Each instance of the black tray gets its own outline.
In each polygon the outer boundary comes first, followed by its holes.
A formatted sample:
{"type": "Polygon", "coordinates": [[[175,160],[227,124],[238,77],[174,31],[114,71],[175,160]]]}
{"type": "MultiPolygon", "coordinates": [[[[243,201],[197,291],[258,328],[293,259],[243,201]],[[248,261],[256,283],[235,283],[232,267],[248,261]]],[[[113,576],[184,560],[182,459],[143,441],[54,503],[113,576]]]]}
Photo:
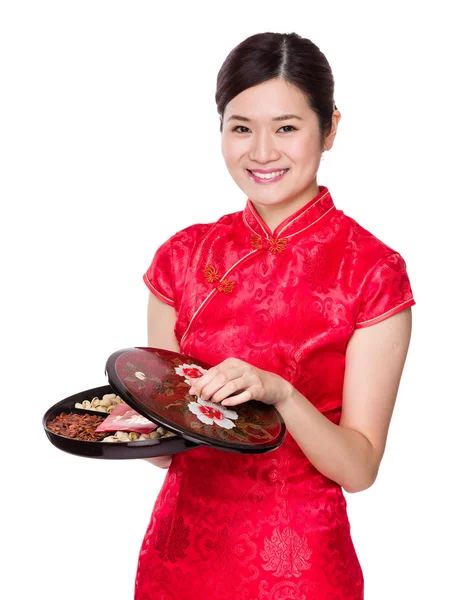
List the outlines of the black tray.
{"type": "Polygon", "coordinates": [[[118,442],[86,441],[70,438],[54,433],[47,428],[47,423],[62,412],[83,414],[84,413],[107,417],[109,413],[102,413],[85,409],[75,409],[74,404],[96,396],[101,397],[105,394],[116,392],[109,384],[99,387],[90,389],[73,395],[57,403],[46,412],[43,418],[43,427],[48,438],[53,445],[66,452],[83,457],[113,459],[149,458],[161,456],[170,455],[198,447],[200,445],[183,438],[179,434],[173,437],[129,442],[118,442]]]}

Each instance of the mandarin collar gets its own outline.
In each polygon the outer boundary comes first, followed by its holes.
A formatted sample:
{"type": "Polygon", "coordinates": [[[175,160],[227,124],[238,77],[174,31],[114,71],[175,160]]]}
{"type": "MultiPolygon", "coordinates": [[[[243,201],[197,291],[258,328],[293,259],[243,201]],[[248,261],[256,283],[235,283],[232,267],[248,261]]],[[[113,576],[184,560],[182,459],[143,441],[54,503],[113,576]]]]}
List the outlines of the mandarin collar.
{"type": "Polygon", "coordinates": [[[281,238],[286,240],[306,230],[312,226],[329,212],[335,208],[335,205],[327,187],[320,185],[318,194],[306,204],[279,224],[272,233],[269,228],[257,211],[250,198],[248,200],[243,213],[244,222],[254,235],[269,240],[277,239],[281,238]]]}

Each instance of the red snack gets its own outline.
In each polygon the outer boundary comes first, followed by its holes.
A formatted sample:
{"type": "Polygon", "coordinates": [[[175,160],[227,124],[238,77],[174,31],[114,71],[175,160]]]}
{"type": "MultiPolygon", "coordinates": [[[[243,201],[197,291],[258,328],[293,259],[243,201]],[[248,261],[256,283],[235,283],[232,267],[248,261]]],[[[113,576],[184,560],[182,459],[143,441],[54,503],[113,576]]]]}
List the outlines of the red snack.
{"type": "Polygon", "coordinates": [[[129,405],[122,403],[115,407],[112,412],[96,429],[97,432],[114,432],[121,431],[143,433],[149,433],[154,430],[157,426],[156,424],[150,421],[130,407],[129,405]]]}
{"type": "Polygon", "coordinates": [[[98,441],[103,439],[107,435],[102,433],[96,433],[96,426],[102,423],[105,419],[104,417],[86,414],[66,413],[62,413],[47,423],[48,429],[55,433],[66,437],[84,441],[98,441]]]}

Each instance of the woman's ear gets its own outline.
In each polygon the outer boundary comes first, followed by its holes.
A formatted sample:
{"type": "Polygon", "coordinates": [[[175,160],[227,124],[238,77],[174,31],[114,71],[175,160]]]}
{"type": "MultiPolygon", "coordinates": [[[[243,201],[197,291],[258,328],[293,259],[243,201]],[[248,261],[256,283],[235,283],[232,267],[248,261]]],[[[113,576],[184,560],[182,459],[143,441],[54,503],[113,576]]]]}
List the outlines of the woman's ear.
{"type": "Polygon", "coordinates": [[[331,149],[333,145],[336,136],[337,130],[338,125],[341,118],[341,114],[339,110],[335,109],[332,114],[332,123],[331,128],[329,134],[325,137],[323,145],[323,152],[331,149]]]}

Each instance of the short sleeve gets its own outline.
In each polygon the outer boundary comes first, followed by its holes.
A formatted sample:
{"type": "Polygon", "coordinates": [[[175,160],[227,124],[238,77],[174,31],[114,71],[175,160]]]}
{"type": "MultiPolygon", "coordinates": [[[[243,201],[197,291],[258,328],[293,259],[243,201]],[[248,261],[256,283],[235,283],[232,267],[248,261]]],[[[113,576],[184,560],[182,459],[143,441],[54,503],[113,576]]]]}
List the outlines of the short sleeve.
{"type": "Polygon", "coordinates": [[[164,242],[157,250],[149,267],[143,276],[144,282],[152,293],[164,302],[174,307],[178,312],[188,277],[193,270],[191,265],[198,255],[197,251],[204,238],[205,233],[211,228],[212,224],[194,224],[177,232],[164,242]]]}
{"type": "Polygon", "coordinates": [[[173,271],[173,258],[172,256],[173,238],[170,238],[158,248],[149,267],[143,276],[144,281],[151,292],[161,300],[171,306],[175,306],[175,295],[173,271]]]}
{"type": "Polygon", "coordinates": [[[384,258],[377,264],[369,275],[365,284],[356,321],[355,328],[358,329],[373,325],[403,310],[416,304],[413,295],[404,259],[397,253],[392,253],[384,258]]]}

